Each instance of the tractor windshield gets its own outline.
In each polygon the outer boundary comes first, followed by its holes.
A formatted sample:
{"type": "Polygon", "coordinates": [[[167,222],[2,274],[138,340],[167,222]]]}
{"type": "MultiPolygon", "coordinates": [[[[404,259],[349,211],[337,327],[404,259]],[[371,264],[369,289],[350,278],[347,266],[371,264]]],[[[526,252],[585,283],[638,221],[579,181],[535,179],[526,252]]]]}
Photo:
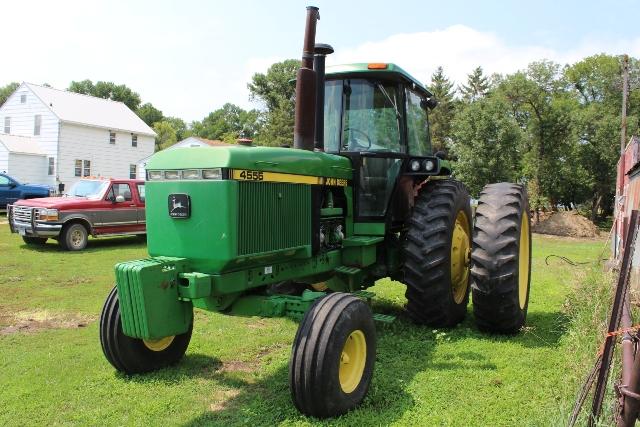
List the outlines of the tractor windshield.
{"type": "Polygon", "coordinates": [[[325,98],[325,149],[331,152],[348,151],[387,152],[398,153],[402,152],[400,139],[401,105],[399,88],[396,83],[359,79],[326,81],[325,98]]]}

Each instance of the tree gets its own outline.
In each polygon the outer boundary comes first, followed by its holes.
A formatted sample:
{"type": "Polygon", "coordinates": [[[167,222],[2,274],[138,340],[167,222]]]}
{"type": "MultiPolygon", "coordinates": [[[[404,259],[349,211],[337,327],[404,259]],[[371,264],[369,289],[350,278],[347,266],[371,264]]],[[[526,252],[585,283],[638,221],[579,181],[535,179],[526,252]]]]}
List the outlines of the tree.
{"type": "Polygon", "coordinates": [[[124,85],[117,85],[112,82],[97,81],[95,84],[89,79],[81,81],[72,81],[68,89],[70,91],[78,93],[85,94],[105,99],[109,99],[122,102],[128,106],[132,111],[136,111],[140,105],[141,101],[140,95],[124,85]]]}
{"type": "MultiPolygon", "coordinates": [[[[579,105],[573,116],[574,125],[577,129],[578,149],[578,165],[588,165],[583,168],[587,187],[585,199],[590,199],[591,219],[595,221],[600,211],[606,214],[612,213],[613,209],[612,201],[615,195],[616,165],[619,157],[621,94],[622,83],[620,58],[602,54],[588,57],[566,68],[564,74],[579,105]]],[[[637,121],[629,120],[629,135],[637,129],[637,121]]],[[[630,119],[640,106],[630,103],[630,119]]],[[[632,74],[638,71],[637,62],[631,61],[632,74]]],[[[640,91],[636,89],[632,93],[640,91]]]]}
{"type": "Polygon", "coordinates": [[[460,87],[460,91],[465,102],[473,102],[487,95],[490,87],[489,79],[485,76],[484,76],[482,67],[479,66],[472,71],[468,76],[467,84],[460,87]]]}
{"type": "Polygon", "coordinates": [[[193,133],[198,136],[210,139],[224,140],[225,139],[234,141],[241,136],[246,137],[254,137],[257,130],[259,113],[255,110],[246,111],[240,107],[234,104],[226,103],[223,107],[211,113],[200,122],[194,122],[192,125],[193,133]]]}
{"type": "Polygon", "coordinates": [[[0,106],[2,106],[6,101],[11,94],[19,87],[19,83],[17,82],[13,82],[6,85],[7,86],[0,87],[0,106]]]}
{"type": "Polygon", "coordinates": [[[176,133],[174,129],[169,122],[162,121],[156,122],[153,126],[153,128],[156,133],[155,147],[155,151],[159,151],[168,147],[176,143],[177,141],[176,137],[176,133]]]}
{"type": "Polygon", "coordinates": [[[163,120],[163,113],[152,105],[153,104],[146,102],[148,103],[143,104],[137,109],[136,113],[148,126],[152,127],[155,123],[163,120]]]}
{"type": "Polygon", "coordinates": [[[291,81],[295,79],[297,70],[300,66],[300,60],[290,59],[271,65],[265,74],[259,73],[254,74],[251,81],[248,85],[250,92],[250,99],[261,101],[267,109],[258,118],[257,123],[262,124],[255,138],[257,144],[277,146],[287,144],[292,144],[293,136],[295,100],[295,84],[291,81]]]}
{"type": "Polygon", "coordinates": [[[434,152],[449,149],[451,138],[451,127],[455,114],[455,99],[454,101],[455,92],[454,85],[445,75],[441,66],[436,69],[431,78],[430,90],[438,102],[437,107],[430,112],[431,140],[434,152]]]}
{"type": "Polygon", "coordinates": [[[530,63],[527,70],[507,76],[496,90],[510,103],[513,116],[525,133],[525,143],[523,147],[523,173],[527,179],[533,181],[529,187],[539,189],[540,194],[548,199],[551,208],[555,208],[559,202],[568,203],[566,199],[572,196],[565,191],[570,188],[569,181],[575,178],[568,172],[576,162],[574,156],[576,143],[572,123],[572,113],[577,107],[575,100],[567,93],[567,83],[560,71],[559,65],[548,61],[530,63]]]}
{"type": "Polygon", "coordinates": [[[477,197],[484,186],[489,183],[505,181],[515,182],[521,179],[520,157],[524,134],[511,114],[510,105],[503,99],[496,97],[487,97],[466,105],[459,112],[452,124],[453,147],[458,159],[454,169],[457,178],[463,181],[473,196],[477,197]]]}
{"type": "Polygon", "coordinates": [[[166,117],[162,120],[169,123],[175,131],[177,140],[180,141],[192,135],[193,132],[188,127],[184,120],[174,117],[166,117]]]}

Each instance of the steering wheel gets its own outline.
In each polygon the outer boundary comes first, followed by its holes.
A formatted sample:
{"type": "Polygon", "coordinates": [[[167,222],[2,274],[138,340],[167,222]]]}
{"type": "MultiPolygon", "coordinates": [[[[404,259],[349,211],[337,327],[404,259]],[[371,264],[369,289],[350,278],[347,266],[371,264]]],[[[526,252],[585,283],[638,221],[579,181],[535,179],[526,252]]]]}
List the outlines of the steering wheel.
{"type": "MultiPolygon", "coordinates": [[[[344,129],[344,132],[347,132],[355,134],[360,134],[366,139],[367,145],[366,147],[358,142],[358,138],[354,138],[348,137],[349,144],[348,148],[350,152],[354,146],[357,146],[363,148],[366,150],[370,149],[372,145],[372,142],[369,136],[363,131],[359,129],[355,128],[350,128],[348,127],[344,129]]],[[[359,151],[361,150],[356,150],[359,151]]]]}

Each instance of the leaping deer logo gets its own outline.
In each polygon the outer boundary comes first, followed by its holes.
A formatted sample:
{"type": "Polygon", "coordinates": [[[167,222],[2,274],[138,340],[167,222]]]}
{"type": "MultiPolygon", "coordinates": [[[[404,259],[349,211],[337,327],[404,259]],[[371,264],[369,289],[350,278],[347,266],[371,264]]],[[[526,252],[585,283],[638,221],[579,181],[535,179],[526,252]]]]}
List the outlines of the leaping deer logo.
{"type": "Polygon", "coordinates": [[[172,196],[172,208],[170,212],[171,213],[179,209],[184,209],[185,207],[183,206],[181,201],[177,201],[175,196],[172,196]]]}

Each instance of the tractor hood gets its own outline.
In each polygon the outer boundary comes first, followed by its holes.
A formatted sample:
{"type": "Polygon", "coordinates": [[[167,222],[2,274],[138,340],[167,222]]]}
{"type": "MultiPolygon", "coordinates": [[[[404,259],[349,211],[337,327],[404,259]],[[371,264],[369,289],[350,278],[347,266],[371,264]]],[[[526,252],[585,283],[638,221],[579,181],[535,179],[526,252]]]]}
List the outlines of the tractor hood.
{"type": "Polygon", "coordinates": [[[279,173],[329,177],[347,179],[352,179],[352,167],[349,159],[337,155],[290,148],[230,146],[228,147],[196,147],[180,148],[161,151],[152,156],[147,163],[146,170],[153,170],[198,169],[215,168],[245,169],[279,173]]]}

